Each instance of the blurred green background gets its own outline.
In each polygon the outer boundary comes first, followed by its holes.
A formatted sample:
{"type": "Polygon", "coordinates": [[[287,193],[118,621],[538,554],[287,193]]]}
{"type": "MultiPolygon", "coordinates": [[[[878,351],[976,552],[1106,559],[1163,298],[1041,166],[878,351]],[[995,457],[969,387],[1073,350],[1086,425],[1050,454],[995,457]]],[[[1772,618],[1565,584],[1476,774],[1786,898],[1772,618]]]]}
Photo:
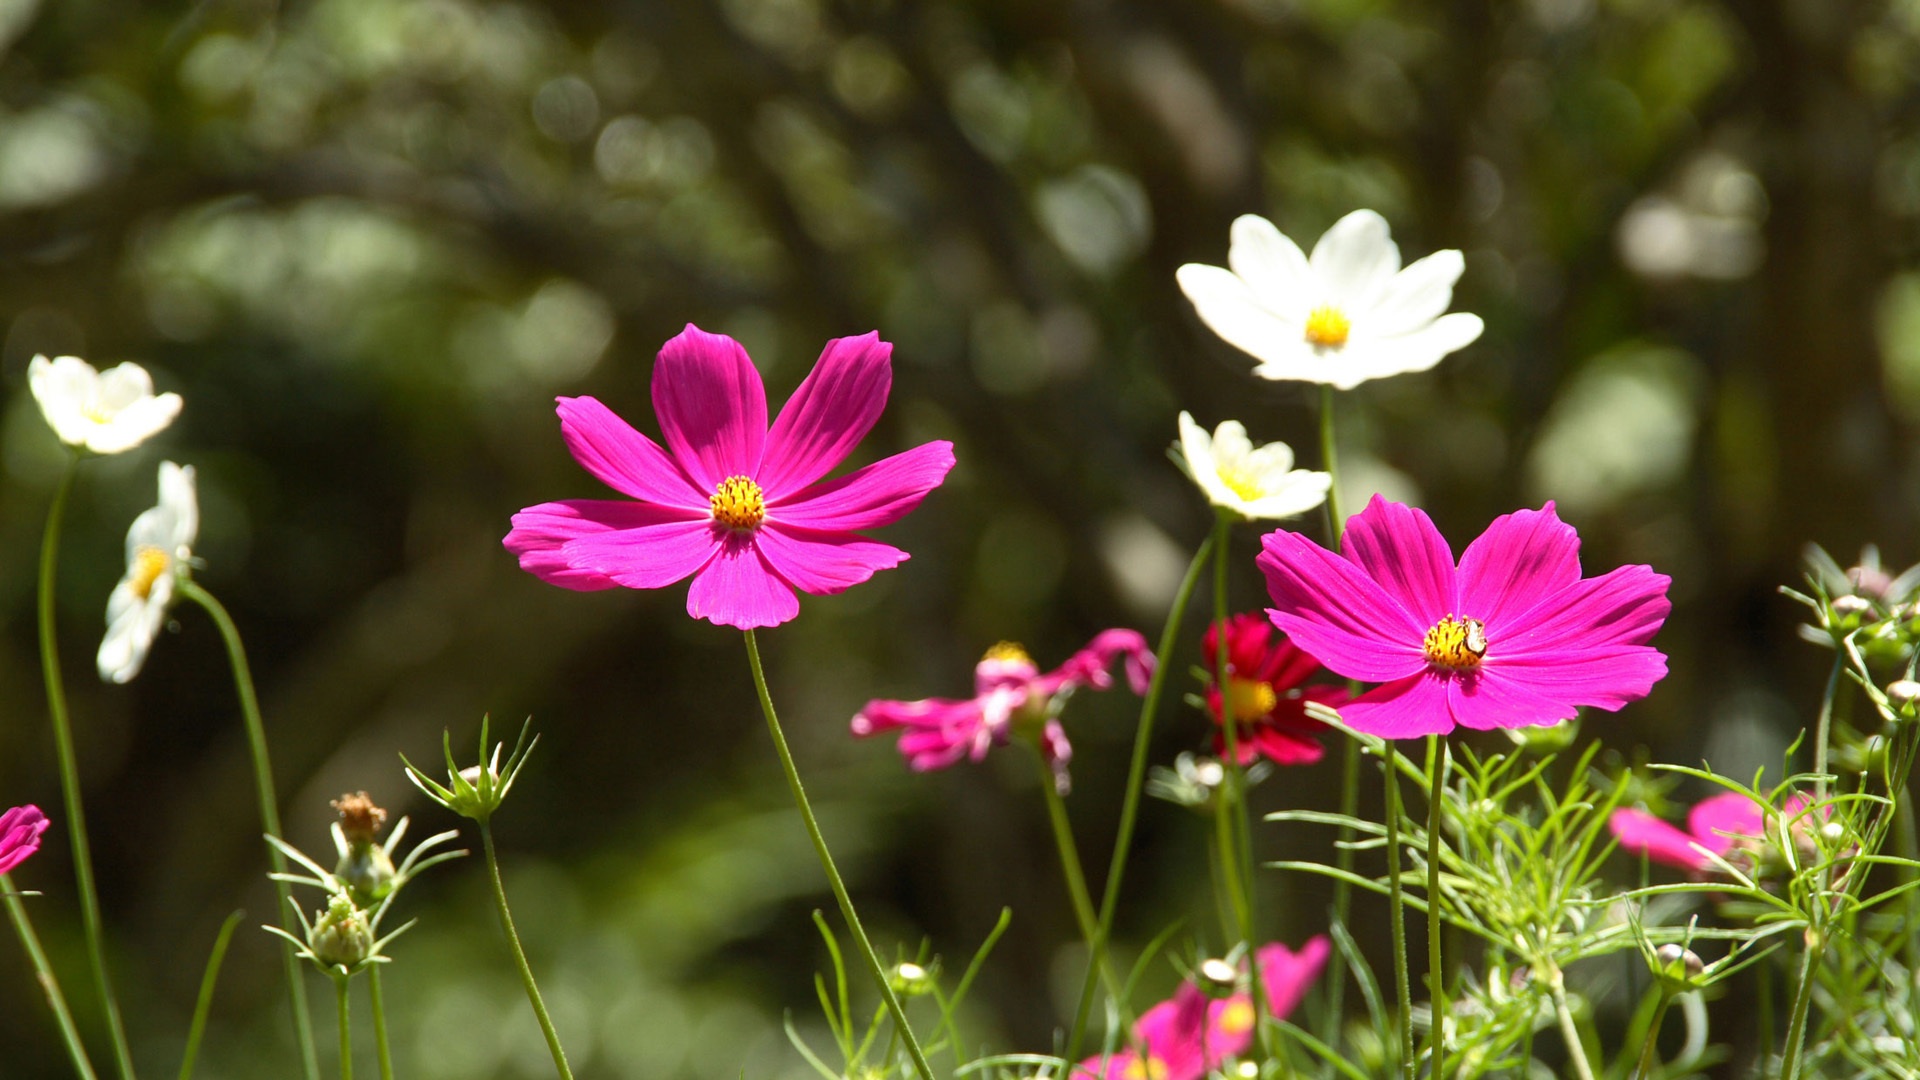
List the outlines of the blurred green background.
{"type": "MultiPolygon", "coordinates": [[[[737,634],[684,617],[684,589],[574,595],[524,576],[498,545],[514,509],[548,499],[606,494],[566,456],[550,398],[592,393],[648,431],[651,355],[688,320],[743,340],[781,402],[829,337],[876,329],[896,345],[894,398],[862,457],[948,437],[961,462],[946,485],[885,537],[913,560],[763,636],[775,691],[832,838],[883,943],[921,940],[957,967],[1008,904],[1016,915],[966,1017],[970,1044],[1042,1052],[1078,984],[1080,955],[1023,754],[915,778],[887,743],[850,740],[846,720],[868,697],[963,693],[984,647],[1017,638],[1047,667],[1109,624],[1157,632],[1174,585],[1210,514],[1165,456],[1180,409],[1290,442],[1316,463],[1311,389],[1250,379],[1251,362],[1205,331],[1172,281],[1181,262],[1223,263],[1231,218],[1263,212],[1304,244],[1353,207],[1385,212],[1409,258],[1446,246],[1467,253],[1455,306],[1486,317],[1486,337],[1429,373],[1369,384],[1339,398],[1349,506],[1374,489],[1422,503],[1459,547],[1496,514],[1554,497],[1584,537],[1589,568],[1644,561],[1673,576],[1672,675],[1648,701],[1585,726],[1618,751],[1748,772],[1778,758],[1815,698],[1826,659],[1791,635],[1797,610],[1775,595],[1812,539],[1848,560],[1869,539],[1897,566],[1916,557],[1915,423],[1920,423],[1920,3],[1814,0],[1263,0],[492,2],[485,0],[0,0],[0,805],[59,802],[32,632],[33,560],[61,454],[24,387],[34,353],[141,362],[187,401],[181,421],[144,450],[87,464],[67,526],[58,609],[116,969],[143,1072],[171,1075],[207,947],[230,910],[271,917],[244,745],[217,634],[187,608],[130,688],[102,687],[89,671],[127,522],[152,501],[159,459],[199,468],[205,585],[230,605],[252,648],[293,842],[324,854],[329,797],[363,787],[426,834],[454,823],[403,784],[395,751],[432,757],[444,727],[469,744],[481,715],[535,722],[542,743],[497,826],[522,928],[582,1077],[791,1077],[805,1068],[778,1030],[784,1009],[817,1035],[810,977],[824,957],[807,912],[830,905],[765,741],[737,634]]],[[[441,867],[408,892],[388,987],[400,1074],[418,1080],[551,1074],[487,906],[478,862],[441,867]]],[[[1216,948],[1200,819],[1150,802],[1120,932],[1134,946],[1183,915],[1182,950],[1216,948]]],[[[294,1076],[271,939],[246,928],[228,962],[199,1076],[294,1076]]],[[[1076,700],[1073,813],[1089,863],[1105,865],[1135,703],[1122,692],[1076,700]]],[[[0,945],[0,1074],[66,1076],[47,1014],[12,938],[0,945]]],[[[88,994],[60,824],[18,878],[84,1012],[88,994]]],[[[1264,931],[1295,943],[1325,926],[1325,889],[1269,875],[1264,931]]],[[[1332,762],[1263,787],[1262,806],[1333,804],[1332,762]]],[[[1176,707],[1162,727],[1161,763],[1206,733],[1198,712],[1176,707]]],[[[1260,603],[1251,526],[1236,536],[1235,604],[1260,603]]],[[[1262,828],[1264,854],[1325,856],[1326,836],[1262,828]]],[[[1378,909],[1360,906],[1360,937],[1384,941],[1378,909]]],[[[1155,963],[1143,993],[1165,991],[1177,973],[1155,963]]]]}

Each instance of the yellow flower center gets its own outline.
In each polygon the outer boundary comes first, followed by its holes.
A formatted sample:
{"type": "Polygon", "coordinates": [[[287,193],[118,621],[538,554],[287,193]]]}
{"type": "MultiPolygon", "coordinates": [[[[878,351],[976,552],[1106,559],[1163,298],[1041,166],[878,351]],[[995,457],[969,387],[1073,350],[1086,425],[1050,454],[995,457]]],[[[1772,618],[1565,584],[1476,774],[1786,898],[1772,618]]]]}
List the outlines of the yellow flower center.
{"type": "Polygon", "coordinates": [[[1224,466],[1218,471],[1222,483],[1241,499],[1251,501],[1260,498],[1264,493],[1260,485],[1259,478],[1243,470],[1224,466]]]}
{"type": "Polygon", "coordinates": [[[1122,1071],[1123,1080],[1165,1080],[1169,1072],[1166,1062],[1158,1057],[1150,1056],[1143,1060],[1138,1058],[1131,1059],[1122,1071]]]}
{"type": "Polygon", "coordinates": [[[169,568],[172,560],[165,552],[155,547],[147,546],[139,549],[135,554],[130,576],[130,585],[135,595],[143,601],[148,599],[155,583],[169,568]]]}
{"type": "Polygon", "coordinates": [[[1316,347],[1339,348],[1347,342],[1351,328],[1350,319],[1338,308],[1328,304],[1314,308],[1309,314],[1305,329],[1305,340],[1316,347]]]}
{"type": "Polygon", "coordinates": [[[113,421],[114,415],[102,404],[95,402],[82,406],[81,415],[90,422],[101,425],[107,425],[113,421]]]}
{"type": "Polygon", "coordinates": [[[1231,1000],[1219,1016],[1219,1025],[1224,1033],[1237,1036],[1252,1030],[1254,1019],[1254,1009],[1250,1001],[1243,999],[1231,1000]]]}
{"type": "Polygon", "coordinates": [[[711,512],[715,521],[737,530],[746,530],[756,528],[765,517],[765,506],[762,488],[753,480],[743,475],[734,475],[723,479],[710,499],[711,512]]]}
{"type": "Polygon", "coordinates": [[[1015,663],[1033,665],[1033,661],[1025,649],[1018,643],[1002,641],[989,648],[982,658],[982,662],[1015,663]]]}
{"type": "Polygon", "coordinates": [[[1479,667],[1488,646],[1484,625],[1476,619],[1458,620],[1450,613],[1437,622],[1425,635],[1424,654],[1428,661],[1440,667],[1455,671],[1469,671],[1479,667]]]}
{"type": "Polygon", "coordinates": [[[1264,719],[1270,715],[1278,702],[1278,695],[1272,686],[1266,682],[1239,678],[1229,678],[1226,697],[1227,711],[1235,720],[1248,721],[1264,719]]]}

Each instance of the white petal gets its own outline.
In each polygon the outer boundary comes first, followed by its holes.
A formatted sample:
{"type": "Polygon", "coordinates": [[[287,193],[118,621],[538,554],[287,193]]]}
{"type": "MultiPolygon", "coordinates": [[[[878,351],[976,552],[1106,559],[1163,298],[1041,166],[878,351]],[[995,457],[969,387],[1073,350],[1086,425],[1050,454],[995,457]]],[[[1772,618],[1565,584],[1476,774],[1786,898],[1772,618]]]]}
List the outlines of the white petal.
{"type": "Polygon", "coordinates": [[[1238,466],[1253,452],[1253,445],[1243,424],[1235,420],[1227,420],[1217,426],[1212,438],[1214,459],[1217,466],[1223,468],[1238,466]]]}
{"type": "Polygon", "coordinates": [[[1180,416],[1180,424],[1182,451],[1192,477],[1212,505],[1220,505],[1234,496],[1221,479],[1212,439],[1205,430],[1192,419],[1191,415],[1183,411],[1180,416]]]}
{"type": "Polygon", "coordinates": [[[104,680],[125,684],[139,673],[157,633],[165,618],[165,605],[147,603],[136,596],[128,582],[122,580],[110,597],[108,605],[108,627],[97,655],[98,671],[104,680]]]}
{"type": "MultiPolygon", "coordinates": [[[[1224,340],[1267,364],[1288,364],[1299,359],[1301,353],[1312,354],[1304,339],[1304,324],[1284,319],[1259,302],[1239,277],[1222,268],[1188,264],[1179,269],[1176,278],[1204,323],[1224,340]]],[[[1288,374],[1270,377],[1319,379],[1309,375],[1288,374]]]]}
{"type": "Polygon", "coordinates": [[[1430,369],[1447,355],[1477,340],[1485,327],[1479,316],[1468,313],[1453,313],[1444,316],[1418,331],[1396,337],[1351,343],[1346,352],[1352,362],[1351,371],[1357,376],[1349,386],[1368,379],[1430,369]]]}
{"type": "Polygon", "coordinates": [[[1234,220],[1230,235],[1229,265],[1233,273],[1242,279],[1259,302],[1278,313],[1290,315],[1298,311],[1301,320],[1318,298],[1319,290],[1306,257],[1297,244],[1279,231],[1268,219],[1255,215],[1244,215],[1234,220]]]}
{"type": "Polygon", "coordinates": [[[141,398],[120,409],[106,424],[93,424],[86,440],[87,448],[99,454],[116,454],[137,446],[170,425],[180,412],[183,402],[178,394],[169,392],[158,396],[141,398]]]}
{"type": "Polygon", "coordinates": [[[63,356],[50,361],[43,356],[36,356],[29,364],[29,381],[30,389],[47,421],[61,441],[71,445],[82,446],[94,425],[85,415],[86,405],[94,393],[98,377],[92,366],[77,357],[63,356]]]}
{"type": "Polygon", "coordinates": [[[1310,259],[1311,268],[1327,291],[1329,301],[1350,312],[1370,309],[1400,266],[1399,251],[1391,239],[1388,223],[1372,210],[1357,210],[1340,219],[1317,242],[1310,259]]]}
{"type": "Polygon", "coordinates": [[[159,471],[159,507],[169,510],[171,530],[163,548],[170,556],[181,557],[190,549],[196,539],[199,520],[198,513],[195,472],[191,466],[181,466],[169,461],[161,464],[159,471]]]}
{"type": "Polygon", "coordinates": [[[1251,372],[1256,376],[1270,380],[1298,380],[1330,385],[1340,389],[1350,389],[1358,380],[1349,379],[1350,366],[1339,351],[1320,352],[1302,340],[1288,349],[1278,349],[1251,372]]]}
{"type": "Polygon", "coordinates": [[[1416,261],[1395,275],[1375,306],[1370,311],[1353,313],[1354,333],[1367,337],[1387,337],[1407,334],[1421,329],[1444,313],[1451,302],[1453,288],[1464,269],[1464,257],[1456,250],[1442,250],[1416,261]]]}
{"type": "Polygon", "coordinates": [[[130,362],[124,362],[101,373],[98,386],[98,404],[110,415],[154,394],[151,375],[141,366],[130,362]]]}
{"type": "Polygon", "coordinates": [[[1278,489],[1246,504],[1242,512],[1250,518],[1271,520],[1296,516],[1323,504],[1331,485],[1331,477],[1329,473],[1295,469],[1278,489]]]}
{"type": "Polygon", "coordinates": [[[1251,450],[1247,455],[1243,468],[1251,475],[1258,478],[1262,491],[1274,490],[1292,470],[1295,456],[1290,446],[1284,442],[1276,441],[1251,450]]]}

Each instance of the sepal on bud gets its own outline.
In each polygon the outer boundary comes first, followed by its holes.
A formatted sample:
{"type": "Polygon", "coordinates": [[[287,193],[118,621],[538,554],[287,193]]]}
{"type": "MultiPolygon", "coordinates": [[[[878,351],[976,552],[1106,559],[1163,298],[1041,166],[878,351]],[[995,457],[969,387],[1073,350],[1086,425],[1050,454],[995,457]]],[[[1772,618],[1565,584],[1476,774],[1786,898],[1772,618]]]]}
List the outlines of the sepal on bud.
{"type": "Polygon", "coordinates": [[[479,764],[463,768],[456,763],[451,751],[450,734],[443,731],[443,745],[448,777],[446,785],[434,782],[401,754],[408,779],[431,799],[455,813],[484,825],[502,803],[538,739],[537,734],[529,740],[531,717],[526,721],[512,751],[501,761],[504,743],[495,743],[488,751],[490,716],[483,716],[479,742],[479,764]]]}

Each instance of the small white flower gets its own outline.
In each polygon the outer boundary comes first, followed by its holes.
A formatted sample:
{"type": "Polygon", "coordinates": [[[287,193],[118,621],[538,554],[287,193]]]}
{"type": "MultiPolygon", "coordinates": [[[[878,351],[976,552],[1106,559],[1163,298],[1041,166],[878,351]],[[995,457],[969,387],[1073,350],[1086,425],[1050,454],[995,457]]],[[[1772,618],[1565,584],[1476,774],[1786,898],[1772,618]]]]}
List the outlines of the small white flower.
{"type": "Polygon", "coordinates": [[[1442,250],[1403,268],[1386,220],[1371,210],[1357,210],[1338,221],[1317,242],[1310,258],[1268,220],[1251,214],[1238,218],[1232,226],[1228,269],[1198,264],[1180,266],[1176,278],[1204,322],[1222,338],[1261,361],[1253,373],[1268,379],[1304,380],[1350,390],[1364,380],[1429,369],[1446,355],[1475,341],[1484,330],[1480,317],[1467,313],[1444,314],[1465,263],[1459,250],[1442,250]]]}
{"type": "Polygon", "coordinates": [[[154,394],[150,373],[137,364],[124,363],[100,373],[79,357],[64,356],[49,360],[44,356],[35,356],[28,368],[29,386],[46,419],[62,442],[100,454],[115,454],[131,449],[168,426],[180,412],[182,400],[177,393],[154,394]]]}
{"type": "Polygon", "coordinates": [[[1331,483],[1330,473],[1293,468],[1295,455],[1287,444],[1278,441],[1254,448],[1242,424],[1236,421],[1222,422],[1211,436],[1184,411],[1180,415],[1181,448],[1189,472],[1213,505],[1229,509],[1249,519],[1279,519],[1297,515],[1324,503],[1331,483]]]}
{"type": "Polygon", "coordinates": [[[187,575],[199,520],[193,468],[169,462],[161,463],[158,474],[159,504],[141,513],[130,526],[126,542],[127,572],[109,597],[106,613],[107,630],[96,658],[102,679],[125,684],[138,674],[156,635],[165,622],[178,579],[187,575]]]}

